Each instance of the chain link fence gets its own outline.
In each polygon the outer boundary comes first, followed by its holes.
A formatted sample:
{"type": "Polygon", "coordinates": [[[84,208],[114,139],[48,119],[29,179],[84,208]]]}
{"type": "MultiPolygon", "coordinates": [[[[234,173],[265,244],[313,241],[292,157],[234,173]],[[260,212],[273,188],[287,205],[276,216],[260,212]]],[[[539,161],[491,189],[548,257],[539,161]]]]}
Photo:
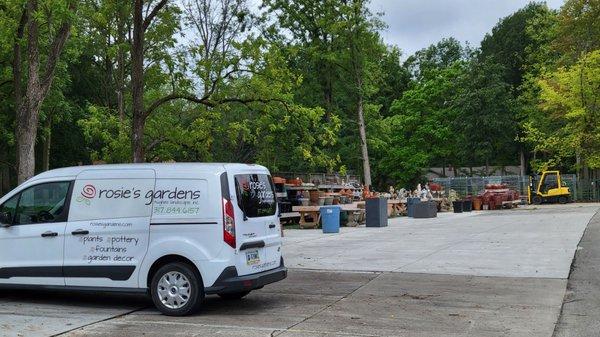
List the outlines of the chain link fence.
{"type": "Polygon", "coordinates": [[[575,188],[575,192],[578,201],[600,201],[600,180],[594,180],[590,179],[586,180],[581,179],[576,182],[575,188]]]}
{"type": "MultiPolygon", "coordinates": [[[[505,184],[510,189],[518,191],[522,199],[527,197],[527,190],[529,183],[529,176],[508,175],[506,176],[472,177],[459,177],[433,178],[431,182],[442,185],[446,196],[451,189],[457,192],[460,196],[475,195],[484,190],[486,184],[505,184]]],[[[598,187],[599,181],[587,180],[578,180],[576,174],[561,174],[561,180],[571,189],[573,201],[599,201],[600,195],[600,191],[598,187]]]]}

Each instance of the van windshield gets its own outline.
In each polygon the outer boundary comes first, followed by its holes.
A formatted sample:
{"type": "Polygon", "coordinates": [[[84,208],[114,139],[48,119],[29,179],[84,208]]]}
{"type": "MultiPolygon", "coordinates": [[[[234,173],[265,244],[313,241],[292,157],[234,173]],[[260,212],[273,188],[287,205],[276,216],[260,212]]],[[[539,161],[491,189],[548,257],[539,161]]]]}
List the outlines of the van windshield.
{"type": "Polygon", "coordinates": [[[240,174],[235,176],[236,191],[238,204],[247,217],[259,217],[276,215],[276,200],[273,186],[270,175],[264,174],[240,174]]]}

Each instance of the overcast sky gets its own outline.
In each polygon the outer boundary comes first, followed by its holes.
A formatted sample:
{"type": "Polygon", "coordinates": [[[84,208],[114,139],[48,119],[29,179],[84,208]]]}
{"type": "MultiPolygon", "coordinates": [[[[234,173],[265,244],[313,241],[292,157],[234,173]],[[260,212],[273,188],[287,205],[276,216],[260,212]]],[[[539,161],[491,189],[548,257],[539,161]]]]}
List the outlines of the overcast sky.
{"type": "MultiPolygon", "coordinates": [[[[404,59],[415,52],[446,37],[454,37],[462,42],[468,41],[472,46],[477,47],[486,33],[491,31],[494,25],[502,18],[525,6],[530,1],[526,0],[372,0],[371,6],[372,12],[385,12],[383,19],[389,27],[382,35],[386,43],[396,45],[402,50],[404,59]]],[[[558,9],[563,4],[564,0],[547,0],[548,7],[558,9]]]]}

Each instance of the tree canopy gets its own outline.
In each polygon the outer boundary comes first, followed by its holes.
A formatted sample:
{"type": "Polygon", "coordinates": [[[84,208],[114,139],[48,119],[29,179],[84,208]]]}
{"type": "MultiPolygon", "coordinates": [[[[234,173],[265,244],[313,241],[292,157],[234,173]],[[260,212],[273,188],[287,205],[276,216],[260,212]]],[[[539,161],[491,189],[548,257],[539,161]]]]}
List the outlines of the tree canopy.
{"type": "Polygon", "coordinates": [[[600,0],[566,0],[560,10],[550,10],[544,2],[532,2],[499,21],[478,46],[471,46],[449,36],[411,55],[404,55],[400,46],[385,45],[383,13],[371,13],[369,1],[262,0],[259,6],[251,0],[183,0],[90,1],[8,0],[0,4],[0,112],[0,195],[32,174],[57,167],[104,162],[218,161],[260,163],[275,171],[353,172],[378,188],[419,183],[430,168],[439,167],[447,175],[445,168],[520,165],[525,173],[552,167],[589,176],[600,170],[598,97],[600,66],[600,0]]]}

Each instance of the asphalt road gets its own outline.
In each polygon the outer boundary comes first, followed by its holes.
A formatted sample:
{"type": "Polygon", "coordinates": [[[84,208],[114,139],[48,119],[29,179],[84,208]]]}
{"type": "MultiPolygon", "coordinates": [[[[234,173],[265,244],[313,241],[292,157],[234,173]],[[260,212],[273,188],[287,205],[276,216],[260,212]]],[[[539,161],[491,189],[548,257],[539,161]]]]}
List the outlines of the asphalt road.
{"type": "Polygon", "coordinates": [[[578,248],[572,268],[568,283],[567,290],[559,322],[556,327],[555,337],[577,337],[600,336],[600,213],[596,213],[590,222],[583,236],[578,248]]]}

